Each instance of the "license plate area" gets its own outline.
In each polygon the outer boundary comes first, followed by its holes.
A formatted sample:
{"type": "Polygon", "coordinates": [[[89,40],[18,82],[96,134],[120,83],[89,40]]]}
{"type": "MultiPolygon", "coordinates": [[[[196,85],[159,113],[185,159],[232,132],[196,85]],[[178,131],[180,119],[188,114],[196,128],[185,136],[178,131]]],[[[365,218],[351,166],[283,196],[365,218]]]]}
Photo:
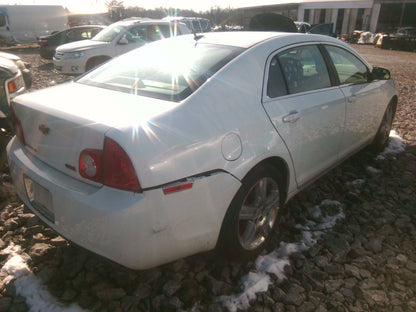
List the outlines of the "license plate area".
{"type": "Polygon", "coordinates": [[[27,196],[29,201],[33,208],[37,210],[40,214],[53,223],[55,221],[53,208],[52,201],[52,197],[49,191],[45,188],[34,181],[28,177],[24,176],[24,183],[27,196]]]}

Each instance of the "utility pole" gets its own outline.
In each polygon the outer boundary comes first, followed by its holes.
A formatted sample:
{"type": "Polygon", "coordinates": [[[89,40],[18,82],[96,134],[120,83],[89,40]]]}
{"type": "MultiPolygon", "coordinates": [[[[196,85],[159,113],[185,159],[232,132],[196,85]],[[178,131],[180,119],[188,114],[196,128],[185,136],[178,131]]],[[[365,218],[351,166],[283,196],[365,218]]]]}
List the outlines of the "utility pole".
{"type": "Polygon", "coordinates": [[[406,2],[406,0],[403,0],[402,7],[401,15],[400,18],[399,27],[402,27],[403,20],[405,8],[406,2]]]}

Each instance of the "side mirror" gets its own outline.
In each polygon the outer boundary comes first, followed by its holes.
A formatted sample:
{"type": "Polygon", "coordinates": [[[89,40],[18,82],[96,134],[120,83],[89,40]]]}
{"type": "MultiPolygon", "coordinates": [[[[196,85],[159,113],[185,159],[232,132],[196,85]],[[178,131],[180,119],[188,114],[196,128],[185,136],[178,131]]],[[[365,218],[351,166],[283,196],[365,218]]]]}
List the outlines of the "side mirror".
{"type": "Polygon", "coordinates": [[[374,67],[372,73],[372,79],[375,80],[387,80],[391,79],[391,74],[389,70],[381,67],[374,67]]]}
{"type": "Polygon", "coordinates": [[[118,43],[120,45],[127,45],[129,42],[127,38],[124,37],[120,39],[118,43]]]}

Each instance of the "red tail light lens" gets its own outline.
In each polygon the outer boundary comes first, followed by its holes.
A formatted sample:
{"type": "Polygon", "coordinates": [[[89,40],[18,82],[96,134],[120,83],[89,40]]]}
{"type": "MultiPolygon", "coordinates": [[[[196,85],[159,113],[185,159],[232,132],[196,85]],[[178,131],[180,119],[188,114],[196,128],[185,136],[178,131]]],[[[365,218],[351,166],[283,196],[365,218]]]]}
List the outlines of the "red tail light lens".
{"type": "Polygon", "coordinates": [[[122,149],[120,145],[113,140],[105,136],[104,143],[104,147],[103,151],[94,149],[86,149],[81,152],[79,160],[79,173],[85,178],[104,184],[108,186],[126,190],[141,192],[141,188],[135,171],[131,161],[126,152],[122,149]]]}
{"type": "Polygon", "coordinates": [[[45,40],[41,40],[40,42],[39,40],[39,45],[42,46],[46,46],[48,42],[45,40]]]}
{"type": "Polygon", "coordinates": [[[10,118],[13,125],[14,129],[16,133],[16,136],[22,145],[26,145],[23,128],[20,121],[17,117],[14,109],[14,105],[12,104],[10,107],[10,118]]]}
{"type": "Polygon", "coordinates": [[[105,136],[104,144],[103,163],[104,184],[117,188],[141,192],[140,185],[134,168],[130,159],[123,149],[113,140],[105,136]]]}

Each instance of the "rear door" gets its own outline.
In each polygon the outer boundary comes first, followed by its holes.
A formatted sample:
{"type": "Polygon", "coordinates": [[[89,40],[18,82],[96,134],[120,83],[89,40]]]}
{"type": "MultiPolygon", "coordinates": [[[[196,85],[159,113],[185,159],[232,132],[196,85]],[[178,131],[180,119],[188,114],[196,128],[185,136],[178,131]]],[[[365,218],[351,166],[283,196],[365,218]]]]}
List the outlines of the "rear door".
{"type": "Polygon", "coordinates": [[[274,126],[286,144],[291,155],[295,170],[297,182],[300,185],[309,181],[336,162],[338,158],[338,152],[344,129],[345,113],[345,98],[340,89],[332,84],[327,67],[318,45],[309,44],[294,47],[276,53],[270,56],[267,65],[263,98],[263,105],[274,126]]]}

